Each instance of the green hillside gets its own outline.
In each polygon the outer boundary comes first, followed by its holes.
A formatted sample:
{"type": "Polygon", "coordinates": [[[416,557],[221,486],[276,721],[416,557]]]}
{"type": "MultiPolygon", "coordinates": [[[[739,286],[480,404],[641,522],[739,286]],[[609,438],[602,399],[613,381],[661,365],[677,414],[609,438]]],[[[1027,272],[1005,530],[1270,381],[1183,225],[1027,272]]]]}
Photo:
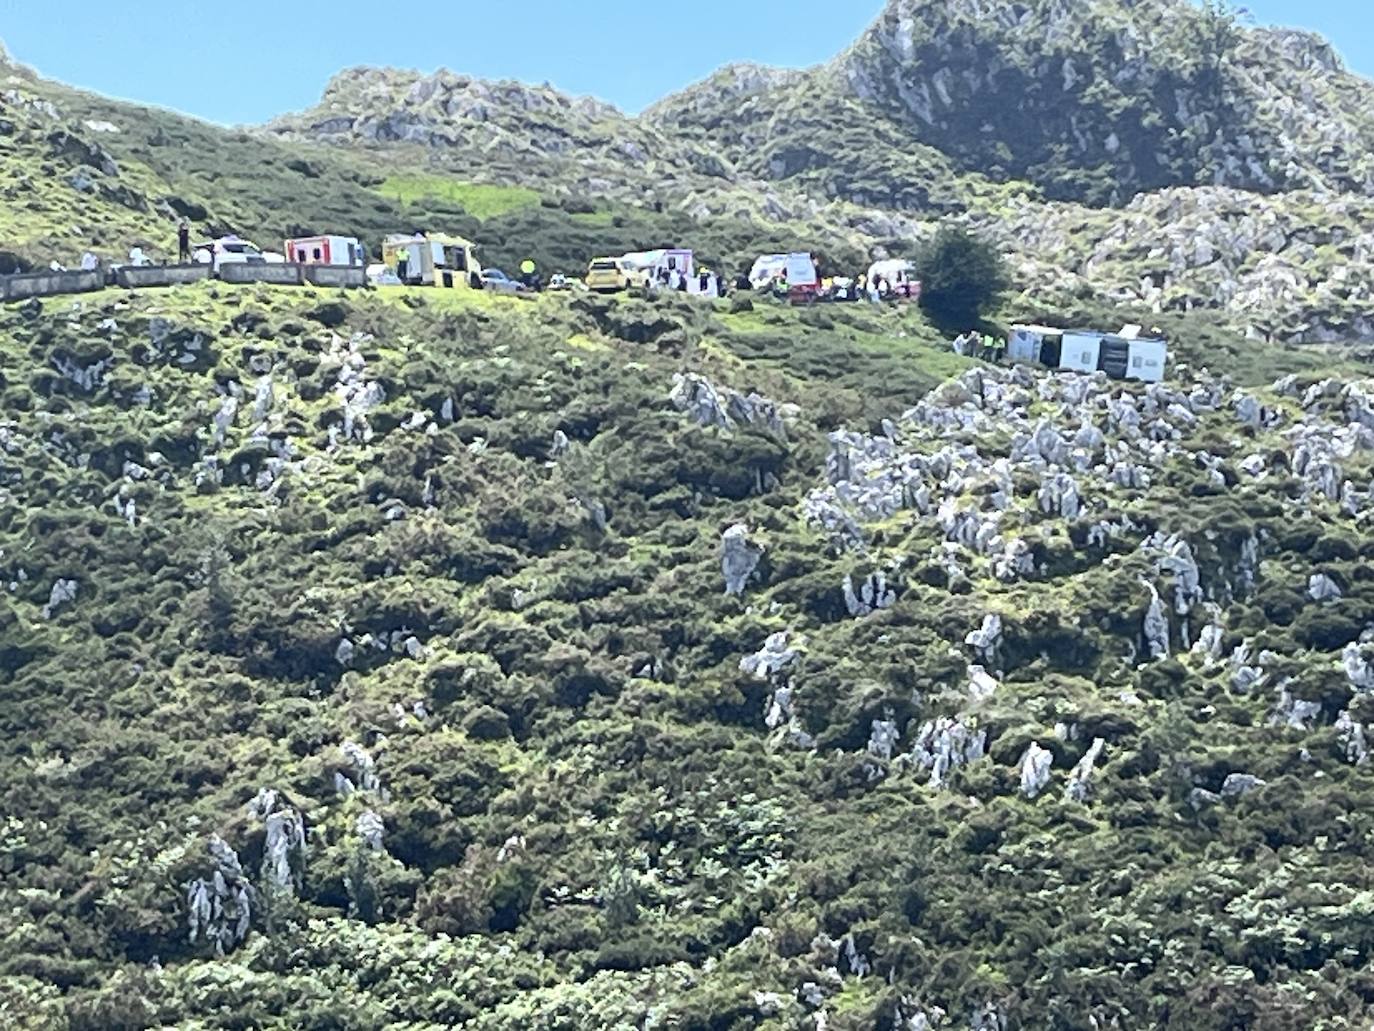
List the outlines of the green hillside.
{"type": "Polygon", "coordinates": [[[434,168],[417,157],[414,174],[398,175],[395,162],[324,146],[215,127],[171,113],[110,101],[25,73],[0,96],[0,164],[7,203],[0,211],[0,270],[46,266],[52,259],[72,266],[87,248],[110,260],[123,260],[135,245],[156,260],[175,258],[177,222],[189,218],[196,234],[240,233],[270,251],[288,236],[333,232],[359,236],[377,253],[384,235],[425,227],[467,235],[478,243],[483,261],[512,270],[528,256],[547,269],[579,274],[593,256],[693,242],[704,260],[738,271],[763,251],[811,246],[847,264],[858,263],[864,252],[838,230],[801,219],[783,226],[724,213],[706,218],[611,200],[589,203],[521,187],[478,182],[434,168]]]}
{"type": "MultiPolygon", "coordinates": [[[[12,306],[1,315],[5,517],[0,522],[4,801],[0,1002],[12,1027],[797,1027],[894,1027],[923,1015],[943,1026],[1231,1026],[1238,1011],[1264,1026],[1354,1027],[1367,994],[1367,779],[1353,763],[1369,716],[1361,650],[1341,652],[1374,617],[1363,520],[1318,494],[1330,473],[1287,471],[1292,426],[1316,436],[1366,394],[1302,380],[1251,395],[1256,412],[1205,376],[1185,395],[993,372],[949,355],[915,314],[546,297],[536,301],[390,290],[360,295],[210,286],[12,306]],[[1078,468],[1081,511],[1032,471],[1078,428],[1087,451],[1117,449],[1117,468],[1078,468]],[[1126,448],[1124,405],[1174,429],[1162,449],[1126,448]],[[863,498],[899,466],[916,478],[888,507],[863,498]],[[996,543],[941,527],[949,519],[1001,521],[996,543]],[[1318,604],[1306,593],[1319,572],[1339,597],[1318,604]],[[997,612],[1001,634],[963,641],[997,612]],[[1153,582],[1171,609],[1147,609],[1153,582]],[[1150,660],[1161,633],[1173,657],[1150,660]]],[[[1336,475],[1368,483],[1364,452],[1336,475]]]]}
{"type": "Polygon", "coordinates": [[[938,227],[967,227],[1005,257],[1015,284],[981,327],[1157,325],[1170,342],[1167,380],[1151,385],[962,358],[918,305],[783,304],[762,296],[503,295],[465,290],[197,285],[0,303],[0,962],[0,1027],[22,1031],[325,1029],[596,1031],[1366,1031],[1374,998],[1374,815],[1369,740],[1374,714],[1374,312],[1368,90],[1319,39],[1247,28],[1209,64],[1192,7],[1113,0],[898,0],[836,61],[803,73],[734,65],[637,117],[545,87],[380,69],[342,71],[316,108],[254,129],[227,129],[70,89],[0,58],[0,274],[139,247],[164,260],[179,220],[274,247],[292,233],[445,230],[473,238],[485,265],[577,273],[594,256],[676,244],[731,276],[764,252],[811,249],[827,272],[850,273],[885,255],[915,255],[938,227]]]}

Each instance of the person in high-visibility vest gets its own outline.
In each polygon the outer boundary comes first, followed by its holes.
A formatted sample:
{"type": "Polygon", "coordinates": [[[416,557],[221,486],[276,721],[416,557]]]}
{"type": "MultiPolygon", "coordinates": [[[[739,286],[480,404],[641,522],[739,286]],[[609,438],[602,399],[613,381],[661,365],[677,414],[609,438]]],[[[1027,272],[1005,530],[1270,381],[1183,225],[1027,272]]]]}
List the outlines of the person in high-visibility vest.
{"type": "Polygon", "coordinates": [[[521,281],[525,286],[531,290],[538,290],[538,278],[536,272],[537,267],[535,263],[532,259],[525,259],[521,264],[520,268],[521,274],[521,281]]]}

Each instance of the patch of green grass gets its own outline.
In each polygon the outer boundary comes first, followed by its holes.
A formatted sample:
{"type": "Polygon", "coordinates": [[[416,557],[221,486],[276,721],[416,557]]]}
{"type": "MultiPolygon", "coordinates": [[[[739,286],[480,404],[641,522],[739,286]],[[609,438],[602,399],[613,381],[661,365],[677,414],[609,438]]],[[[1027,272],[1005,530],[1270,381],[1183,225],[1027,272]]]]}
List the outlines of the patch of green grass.
{"type": "Polygon", "coordinates": [[[434,175],[410,174],[389,177],[376,190],[383,195],[407,205],[423,202],[441,201],[452,203],[474,218],[485,220],[537,205],[541,197],[536,191],[524,187],[506,186],[465,182],[434,175]]]}
{"type": "Polygon", "coordinates": [[[578,225],[592,227],[609,227],[613,225],[615,216],[612,211],[597,211],[595,212],[581,212],[573,213],[570,217],[571,221],[578,225]]]}

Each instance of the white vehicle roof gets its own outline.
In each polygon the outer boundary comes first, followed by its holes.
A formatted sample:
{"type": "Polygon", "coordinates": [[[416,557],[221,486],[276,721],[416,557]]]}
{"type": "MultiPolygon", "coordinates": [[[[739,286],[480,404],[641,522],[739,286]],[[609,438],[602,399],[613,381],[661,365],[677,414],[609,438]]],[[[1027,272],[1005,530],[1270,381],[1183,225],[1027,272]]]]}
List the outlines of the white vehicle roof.
{"type": "Polygon", "coordinates": [[[887,259],[873,263],[869,268],[868,273],[869,277],[876,276],[886,277],[900,272],[907,273],[913,273],[915,269],[913,264],[907,259],[887,259]]]}
{"type": "Polygon", "coordinates": [[[213,248],[218,247],[222,249],[235,248],[250,248],[254,250],[260,249],[250,241],[233,235],[218,238],[198,244],[197,248],[213,248]]]}
{"type": "Polygon", "coordinates": [[[625,265],[632,268],[646,268],[654,266],[663,255],[664,251],[650,251],[648,252],[629,252],[616,259],[625,265]]]}

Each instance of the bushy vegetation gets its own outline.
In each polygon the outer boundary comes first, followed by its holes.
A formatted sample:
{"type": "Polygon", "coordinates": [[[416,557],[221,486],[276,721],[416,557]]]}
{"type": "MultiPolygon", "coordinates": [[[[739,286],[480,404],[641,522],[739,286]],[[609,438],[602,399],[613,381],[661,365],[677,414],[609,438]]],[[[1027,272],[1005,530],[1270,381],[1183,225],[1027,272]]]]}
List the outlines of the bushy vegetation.
{"type": "Polygon", "coordinates": [[[959,227],[943,226],[920,250],[915,262],[922,285],[921,304],[942,326],[960,328],[976,325],[987,311],[996,305],[1011,284],[1005,261],[994,247],[959,227]]]}
{"type": "MultiPolygon", "coordinates": [[[[1120,665],[1136,575],[1046,552],[1047,581],[949,586],[926,557],[941,538],[928,522],[894,520],[862,554],[836,554],[798,517],[802,496],[824,478],[827,431],[876,426],[960,368],[916,314],[700,306],[680,300],[508,298],[392,290],[352,296],[212,286],[12,307],[0,314],[5,375],[0,630],[5,823],[0,828],[0,995],[10,1027],[67,1029],[153,1026],[806,1027],[817,990],[835,1027],[884,1027],[938,1005],[953,1028],[991,1004],[1010,1026],[1355,1027],[1374,994],[1367,977],[1370,828],[1362,772],[1345,764],[1330,730],[1271,726],[1268,694],[1238,692],[1188,655],[1136,669],[1120,665]],[[873,719],[924,720],[965,677],[965,659],[949,651],[991,606],[1008,619],[1007,680],[984,715],[991,754],[941,791],[865,749],[873,719]],[[188,935],[187,884],[212,873],[211,834],[235,850],[254,889],[251,927],[224,955],[188,935]],[[798,407],[784,429],[701,427],[667,401],[674,373],[685,368],[798,407]],[[1091,806],[1020,796],[1014,767],[1028,740],[1045,742],[1064,768],[1080,757],[1086,735],[1110,742],[1091,806]],[[817,747],[797,748],[766,727],[770,688],[739,665],[782,628],[803,640],[797,720],[817,747]],[[271,890],[264,825],[249,806],[265,787],[303,820],[308,842],[291,892],[271,890]],[[741,521],[767,550],[745,597],[722,591],[720,533],[741,521]],[[861,620],[847,616],[841,582],[877,567],[901,586],[896,605],[861,620]],[[1198,812],[1187,793],[1242,769],[1268,781],[1261,793],[1198,812]],[[346,431],[341,369],[382,394],[346,431]],[[357,828],[370,811],[385,828],[375,850],[357,828]],[[52,584],[69,578],[75,596],[53,603],[52,584]],[[347,742],[373,761],[368,781],[347,742]]],[[[1267,499],[1241,504],[1182,467],[1128,509],[1144,526],[1213,540],[1203,560],[1225,570],[1248,532],[1267,541],[1264,576],[1235,632],[1282,656],[1294,690],[1332,712],[1353,702],[1332,654],[1374,617],[1362,530],[1267,499]],[[1300,572],[1315,560],[1347,589],[1335,606],[1312,607],[1300,572]]]]}

